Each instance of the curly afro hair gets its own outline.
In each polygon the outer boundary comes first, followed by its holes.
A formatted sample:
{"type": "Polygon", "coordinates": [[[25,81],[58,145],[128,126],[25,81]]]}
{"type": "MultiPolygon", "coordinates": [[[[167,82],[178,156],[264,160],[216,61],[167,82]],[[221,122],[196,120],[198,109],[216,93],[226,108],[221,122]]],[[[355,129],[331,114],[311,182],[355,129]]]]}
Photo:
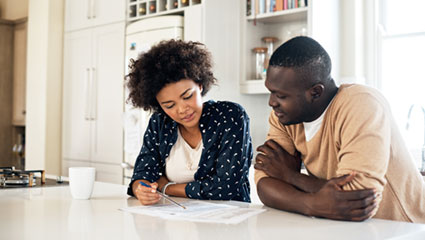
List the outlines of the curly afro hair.
{"type": "Polygon", "coordinates": [[[173,40],[162,41],[146,52],[141,54],[137,60],[131,59],[129,65],[130,73],[126,76],[129,95],[127,102],[130,101],[133,106],[141,108],[147,111],[162,112],[162,109],[156,99],[156,95],[165,85],[177,82],[183,79],[190,79],[202,86],[202,90],[201,95],[204,96],[216,81],[212,71],[211,55],[206,49],[204,45],[198,42],[188,42],[173,39],[173,40]]]}

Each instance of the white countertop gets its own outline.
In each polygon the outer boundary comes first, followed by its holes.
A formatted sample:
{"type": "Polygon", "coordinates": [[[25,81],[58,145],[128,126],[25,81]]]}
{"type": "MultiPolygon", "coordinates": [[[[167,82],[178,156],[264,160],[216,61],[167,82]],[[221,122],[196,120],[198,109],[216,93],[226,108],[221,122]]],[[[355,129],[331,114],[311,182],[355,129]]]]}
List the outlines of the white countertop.
{"type": "Polygon", "coordinates": [[[425,224],[419,224],[373,219],[362,222],[346,222],[312,218],[267,208],[261,205],[232,202],[226,202],[244,207],[264,208],[268,210],[237,225],[198,223],[162,219],[148,216],[132,214],[117,210],[122,207],[138,205],[137,199],[126,197],[126,186],[96,182],[94,188],[94,192],[90,200],[73,200],[70,194],[68,186],[56,187],[9,189],[0,189],[0,239],[29,239],[33,240],[42,239],[164,239],[182,239],[186,240],[199,239],[322,239],[425,239],[425,224]]]}

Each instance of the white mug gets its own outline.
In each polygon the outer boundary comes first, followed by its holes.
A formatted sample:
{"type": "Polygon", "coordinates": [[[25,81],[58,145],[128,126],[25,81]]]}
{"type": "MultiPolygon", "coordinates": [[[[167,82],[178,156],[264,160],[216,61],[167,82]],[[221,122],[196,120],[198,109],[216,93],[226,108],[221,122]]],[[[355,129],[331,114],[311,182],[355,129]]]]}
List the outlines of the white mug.
{"type": "Polygon", "coordinates": [[[91,196],[95,179],[95,168],[91,167],[73,167],[69,168],[69,183],[71,194],[74,199],[89,199],[91,196]]]}

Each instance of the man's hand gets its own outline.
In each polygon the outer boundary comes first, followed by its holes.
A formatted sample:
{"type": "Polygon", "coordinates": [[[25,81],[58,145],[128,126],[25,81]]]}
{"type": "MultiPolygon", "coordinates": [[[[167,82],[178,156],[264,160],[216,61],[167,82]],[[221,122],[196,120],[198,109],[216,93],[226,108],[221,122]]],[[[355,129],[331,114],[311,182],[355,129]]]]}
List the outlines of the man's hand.
{"type": "Polygon", "coordinates": [[[377,206],[377,195],[373,189],[369,189],[350,191],[343,191],[342,186],[352,181],[356,173],[352,173],[350,174],[329,180],[318,192],[313,194],[309,204],[310,208],[310,213],[307,215],[322,217],[339,220],[362,221],[371,218],[373,215],[377,206]]]}
{"type": "Polygon", "coordinates": [[[257,151],[262,152],[256,155],[256,163],[254,166],[255,169],[264,171],[268,176],[275,178],[288,182],[290,181],[291,174],[296,172],[299,173],[301,166],[301,160],[299,156],[292,156],[273,140],[268,140],[262,145],[257,148],[257,151]]]}

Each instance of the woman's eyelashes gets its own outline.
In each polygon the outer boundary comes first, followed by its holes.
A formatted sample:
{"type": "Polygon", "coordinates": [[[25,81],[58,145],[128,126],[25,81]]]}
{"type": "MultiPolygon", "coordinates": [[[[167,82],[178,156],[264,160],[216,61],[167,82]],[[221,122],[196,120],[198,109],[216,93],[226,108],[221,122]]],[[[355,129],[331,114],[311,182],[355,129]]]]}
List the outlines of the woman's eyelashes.
{"type": "Polygon", "coordinates": [[[165,108],[170,109],[176,104],[171,104],[173,105],[169,105],[167,106],[166,104],[165,108]]]}
{"type": "Polygon", "coordinates": [[[185,100],[186,100],[190,99],[193,95],[193,93],[191,93],[191,94],[185,97],[182,98],[185,100]]]}
{"type": "MultiPolygon", "coordinates": [[[[169,105],[165,105],[163,106],[167,109],[170,109],[174,107],[176,105],[174,103],[169,105]]],[[[193,92],[188,95],[188,96],[183,97],[182,96],[183,100],[188,100],[193,96],[193,92]]]]}

